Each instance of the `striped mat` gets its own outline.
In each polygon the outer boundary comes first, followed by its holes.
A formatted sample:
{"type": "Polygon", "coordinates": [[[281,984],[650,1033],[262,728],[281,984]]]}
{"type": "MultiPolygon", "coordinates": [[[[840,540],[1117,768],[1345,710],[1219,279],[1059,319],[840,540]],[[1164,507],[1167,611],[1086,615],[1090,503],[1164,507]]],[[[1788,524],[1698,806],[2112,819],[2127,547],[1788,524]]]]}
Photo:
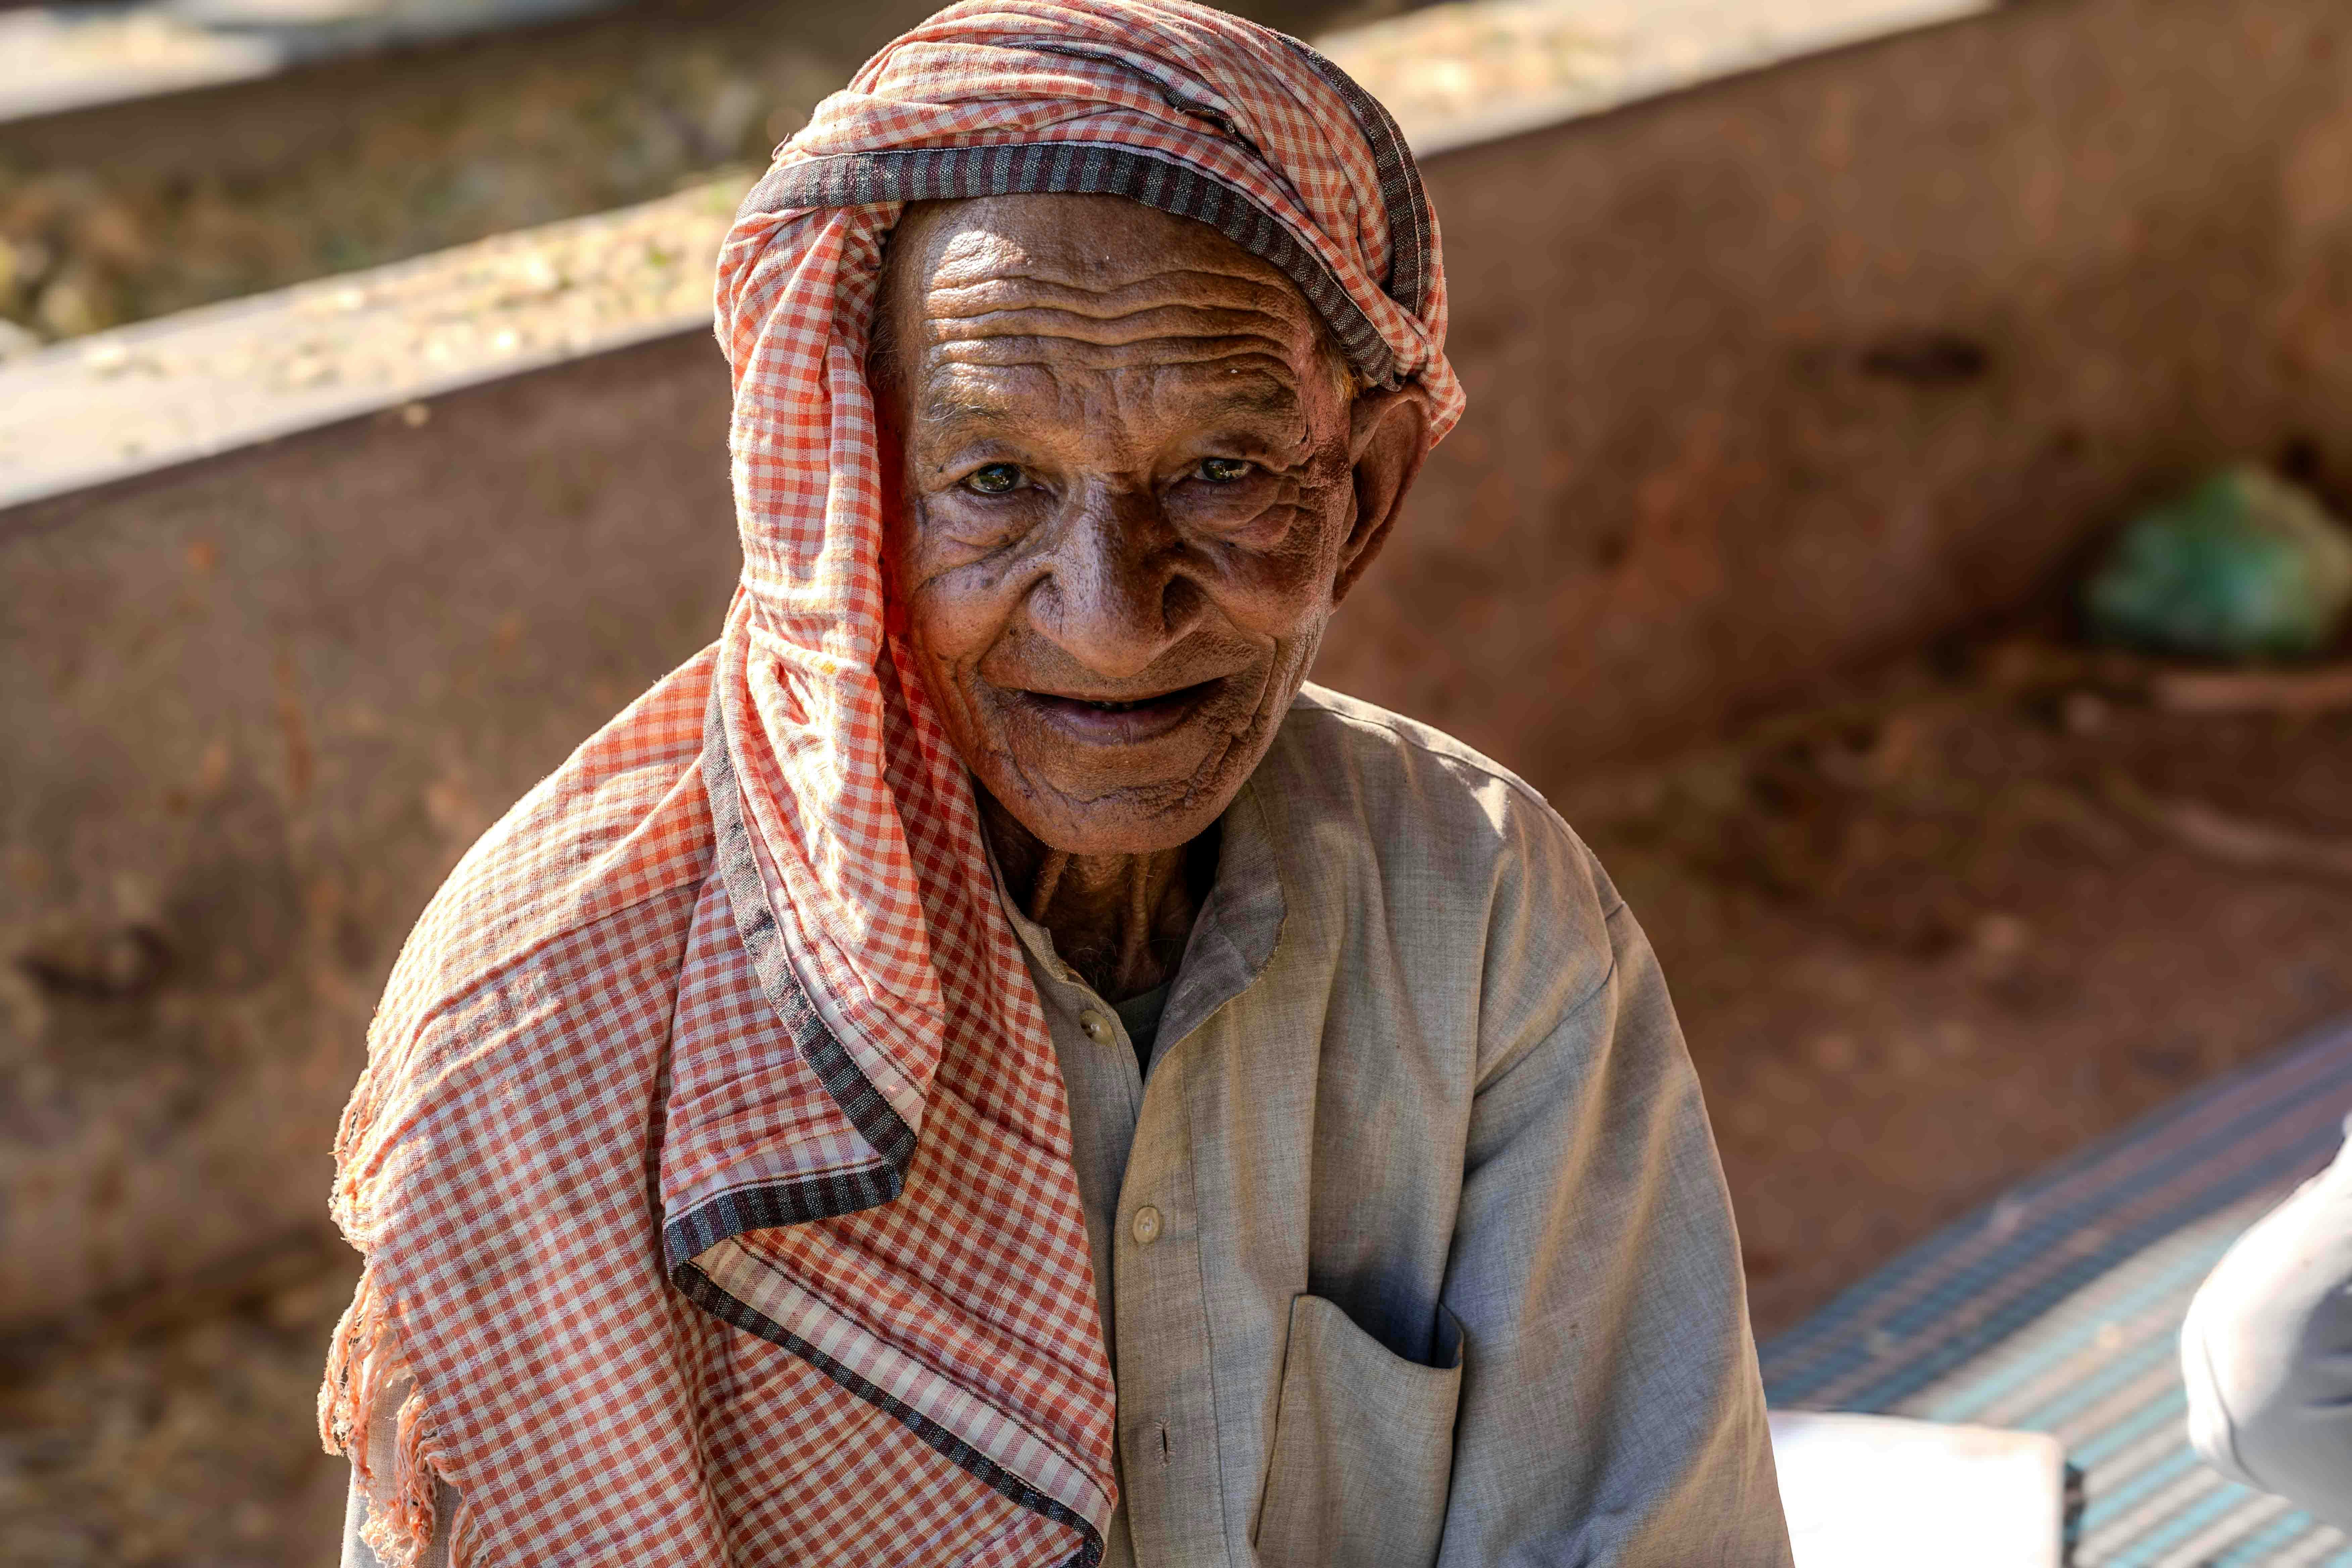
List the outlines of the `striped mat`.
{"type": "Polygon", "coordinates": [[[2352,1101],[2352,1021],[2344,1022],[2187,1097],[2095,1145],[1898,1258],[1801,1325],[1759,1347],[1769,1403],[1780,1407],[1860,1411],[2053,1433],[2082,1474],[2084,1503],[2072,1561],[2080,1568],[2241,1568],[2321,1564],[2352,1568],[2352,1541],[2283,1501],[2229,1482],[2201,1465],[2188,1446],[2176,1342],[2193,1290],[2239,1233],[2335,1155],[2352,1101]]]}

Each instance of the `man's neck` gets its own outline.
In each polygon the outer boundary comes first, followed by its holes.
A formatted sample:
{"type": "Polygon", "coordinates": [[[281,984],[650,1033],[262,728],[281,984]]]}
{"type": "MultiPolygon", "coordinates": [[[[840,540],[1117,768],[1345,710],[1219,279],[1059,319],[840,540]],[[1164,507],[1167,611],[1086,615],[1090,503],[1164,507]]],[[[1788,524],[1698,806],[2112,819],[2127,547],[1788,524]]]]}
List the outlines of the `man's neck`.
{"type": "Polygon", "coordinates": [[[1107,1000],[1116,1002],[1153,990],[1172,978],[1213,870],[1215,830],[1183,846],[1143,854],[1078,855],[1054,848],[1036,837],[997,801],[981,791],[982,820],[1009,891],[1025,914],[1053,935],[1056,952],[1107,1000]]]}

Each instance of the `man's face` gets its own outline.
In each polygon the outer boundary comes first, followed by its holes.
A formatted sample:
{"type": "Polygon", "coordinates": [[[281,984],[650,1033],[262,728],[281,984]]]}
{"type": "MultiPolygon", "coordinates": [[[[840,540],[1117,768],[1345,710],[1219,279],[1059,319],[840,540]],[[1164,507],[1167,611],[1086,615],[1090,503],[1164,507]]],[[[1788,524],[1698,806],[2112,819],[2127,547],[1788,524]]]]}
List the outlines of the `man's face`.
{"type": "Polygon", "coordinates": [[[909,210],[891,245],[879,382],[897,450],[885,564],[925,682],[963,757],[984,788],[1049,847],[1082,854],[1143,853],[1185,844],[1215,819],[1261,759],[1310,664],[1339,593],[1369,558],[1421,456],[1423,404],[1416,391],[1356,398],[1306,300],[1281,274],[1212,229],[1117,197],[1004,197],[909,210]]]}

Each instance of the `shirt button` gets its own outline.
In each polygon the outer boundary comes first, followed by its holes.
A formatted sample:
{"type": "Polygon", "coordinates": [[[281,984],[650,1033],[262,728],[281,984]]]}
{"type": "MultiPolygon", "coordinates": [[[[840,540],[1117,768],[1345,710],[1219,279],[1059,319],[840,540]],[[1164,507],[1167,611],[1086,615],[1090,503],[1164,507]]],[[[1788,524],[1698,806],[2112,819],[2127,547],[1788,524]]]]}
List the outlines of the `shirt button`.
{"type": "Polygon", "coordinates": [[[1098,1045],[1109,1044],[1115,1037],[1109,1021],[1102,1013],[1088,1010],[1081,1017],[1081,1028],[1088,1038],[1098,1045]]]}
{"type": "Polygon", "coordinates": [[[1131,1232],[1136,1242],[1142,1246],[1150,1246],[1161,1234],[1163,1220],[1162,1215],[1155,1206],[1146,1205],[1137,1210],[1132,1222],[1131,1232]]]}

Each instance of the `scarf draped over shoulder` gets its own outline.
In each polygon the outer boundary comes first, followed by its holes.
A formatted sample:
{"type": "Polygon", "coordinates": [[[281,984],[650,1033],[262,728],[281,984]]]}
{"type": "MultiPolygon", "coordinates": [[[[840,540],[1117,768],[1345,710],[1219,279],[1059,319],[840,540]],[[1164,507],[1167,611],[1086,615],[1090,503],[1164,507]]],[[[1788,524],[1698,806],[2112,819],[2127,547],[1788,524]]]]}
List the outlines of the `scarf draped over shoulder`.
{"type": "Polygon", "coordinates": [[[1458,417],[1436,229],[1411,156],[1387,112],[1327,60],[1294,39],[1185,0],[966,0],[884,48],[788,142],[746,201],[719,255],[716,329],[734,378],[730,472],[745,566],[719,641],[616,717],[474,847],[419,921],[394,971],[338,1142],[334,1215],[367,1263],[320,1394],[323,1435],[390,1503],[371,1511],[369,1543],[395,1566],[440,1536],[458,1563],[603,1563],[707,1568],[745,1562],[1093,1564],[1116,1503],[1113,1393],[1069,1149],[1069,1113],[1041,1007],[995,895],[970,781],[884,608],[878,431],[865,362],[885,242],[905,202],[1024,193],[1115,194],[1213,226],[1294,280],[1368,384],[1419,381],[1433,400],[1432,441],[1458,417]],[[387,1452],[370,1418],[379,1399],[405,1387],[387,1452]],[[460,1500],[454,1520],[434,1518],[436,1479],[460,1500]]]}

